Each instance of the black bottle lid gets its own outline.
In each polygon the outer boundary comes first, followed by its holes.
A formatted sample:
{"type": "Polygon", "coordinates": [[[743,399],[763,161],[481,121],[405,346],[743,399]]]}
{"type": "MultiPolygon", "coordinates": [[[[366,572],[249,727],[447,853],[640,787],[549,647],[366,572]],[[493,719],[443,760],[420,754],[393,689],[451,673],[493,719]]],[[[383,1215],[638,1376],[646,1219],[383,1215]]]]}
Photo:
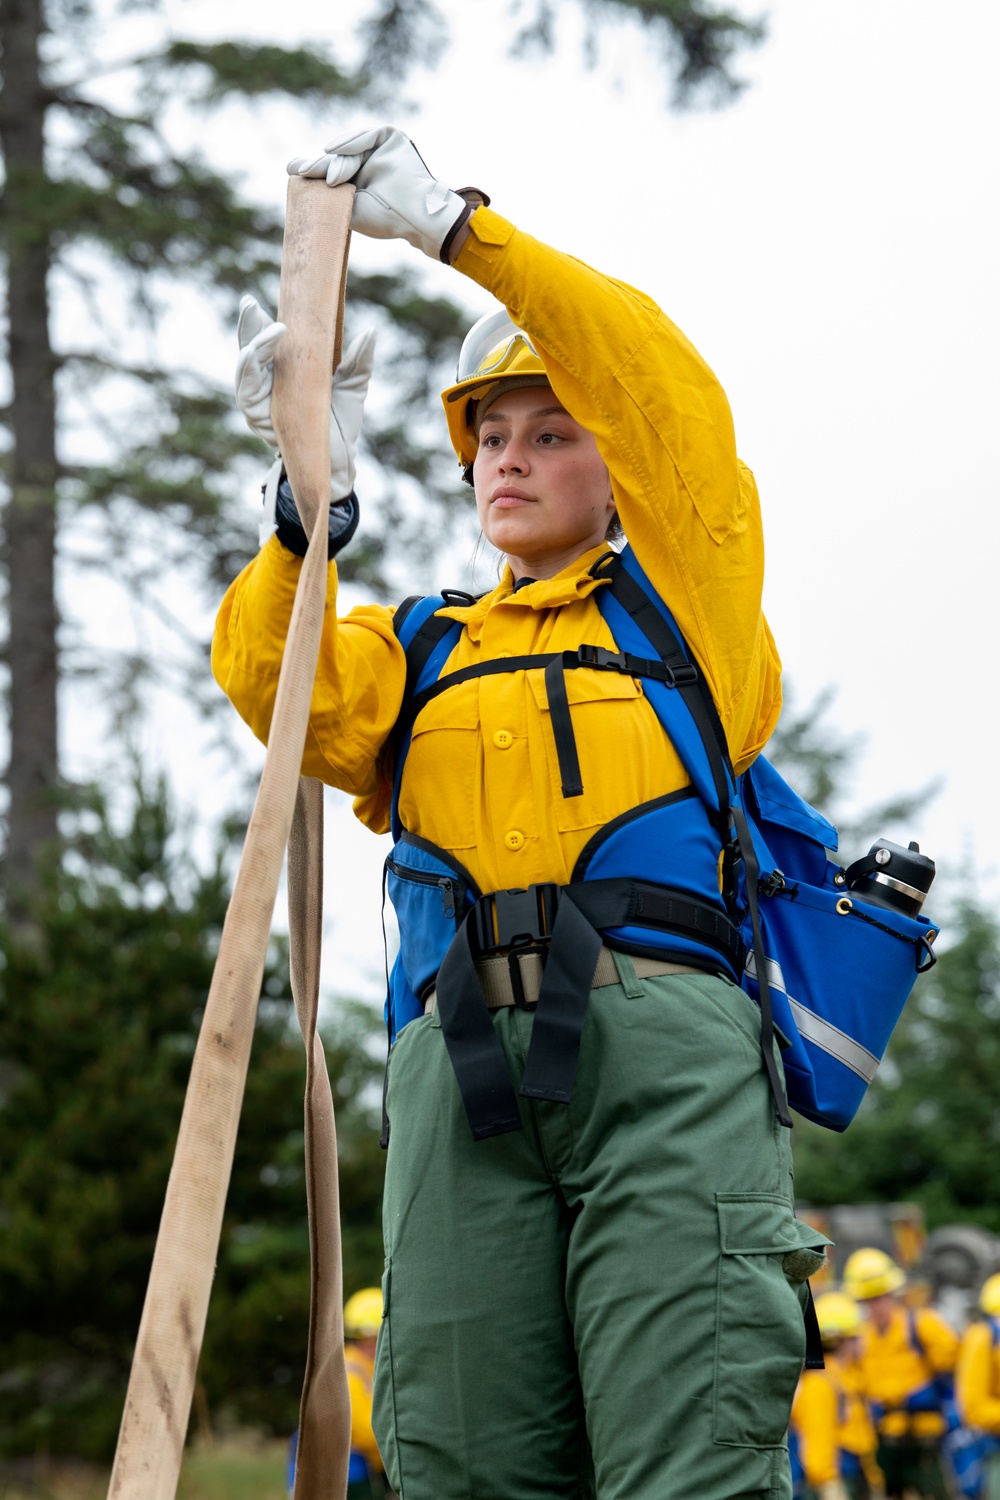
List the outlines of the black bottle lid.
{"type": "Polygon", "coordinates": [[[904,847],[881,837],[863,857],[849,866],[845,872],[847,885],[863,901],[914,916],[918,914],[935,876],[936,869],[934,861],[921,853],[915,841],[904,847]]]}

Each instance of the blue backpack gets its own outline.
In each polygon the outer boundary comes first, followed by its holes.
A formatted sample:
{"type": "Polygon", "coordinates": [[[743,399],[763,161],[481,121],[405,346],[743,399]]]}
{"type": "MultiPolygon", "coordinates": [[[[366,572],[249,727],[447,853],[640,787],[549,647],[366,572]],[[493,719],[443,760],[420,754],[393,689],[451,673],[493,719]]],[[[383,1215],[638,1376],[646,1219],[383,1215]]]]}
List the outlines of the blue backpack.
{"type": "MultiPolygon", "coordinates": [[[[736,779],[715,704],[668,608],[653,589],[630,547],[601,559],[593,572],[609,585],[596,591],[596,600],[619,650],[581,645],[578,652],[494,662],[440,676],[464,626],[436,611],[472,600],[456,593],[407,600],[396,613],[396,632],[408,655],[407,687],[394,741],[393,852],[387,863],[388,889],[399,919],[402,946],[390,979],[387,1012],[390,1037],[417,1014],[458,925],[476,902],[472,878],[451,857],[403,830],[398,813],[399,791],[414,719],[428,697],[471,675],[544,666],[564,788],[579,776],[568,706],[557,694],[562,671],[580,667],[621,672],[638,677],[702,804],[701,823],[695,826],[695,808],[669,810],[693,820],[686,842],[700,862],[697,889],[707,889],[706,870],[724,870],[722,913],[692,899],[673,928],[671,951],[709,952],[761,1007],[762,1053],[782,1123],[791,1125],[788,1108],[838,1132],[848,1126],[873,1078],[917,975],[935,962],[931,944],[939,931],[927,918],[874,907],[846,891],[834,825],[797,795],[762,754],[736,779]],[[787,1101],[774,1059],[774,1032],[783,1048],[787,1101]]],[[[592,921],[609,946],[635,952],[651,935],[625,917],[592,921]]],[[[621,872],[594,864],[586,872],[593,881],[621,872]]],[[[608,838],[598,853],[609,858],[615,842],[608,838]]]]}

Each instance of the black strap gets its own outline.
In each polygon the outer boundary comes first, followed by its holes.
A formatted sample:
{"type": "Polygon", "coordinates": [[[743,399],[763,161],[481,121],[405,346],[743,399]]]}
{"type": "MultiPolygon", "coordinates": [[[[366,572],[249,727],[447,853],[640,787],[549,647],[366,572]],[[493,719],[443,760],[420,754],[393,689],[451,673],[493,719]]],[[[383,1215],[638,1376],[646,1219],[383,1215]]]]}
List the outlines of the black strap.
{"type": "Polygon", "coordinates": [[[397,607],[393,615],[393,631],[398,637],[405,621],[412,610],[425,596],[417,595],[411,595],[404,599],[397,607]]]}
{"type": "MultiPolygon", "coordinates": [[[[759,869],[747,820],[737,802],[729,806],[729,776],[736,783],[727,743],[716,706],[701,673],[696,683],[679,687],[701,737],[708,757],[719,804],[720,821],[727,843],[730,820],[735,823],[738,849],[745,866],[745,881],[750,912],[761,1012],[761,1051],[781,1125],[792,1128],[786,1096],[774,1054],[774,1028],[769,980],[758,903],[759,869]]],[[[663,615],[618,559],[614,558],[604,573],[611,578],[611,591],[668,664],[685,655],[682,646],[663,615]]]]}
{"type": "Polygon", "coordinates": [[[717,822],[721,817],[726,833],[729,825],[728,812],[730,798],[728,773],[735,779],[729,757],[728,746],[715,704],[701,671],[685,682],[676,669],[692,664],[682,644],[661,612],[615,555],[602,575],[611,579],[611,593],[645,634],[668,667],[673,668],[678,677],[677,686],[701,736],[709,760],[718,807],[717,822]]]}
{"type": "Polygon", "coordinates": [[[520,1093],[524,1096],[559,1103],[570,1102],[591,986],[602,944],[601,928],[633,925],[676,934],[716,948],[738,974],[743,966],[738,931],[725,913],[684,895],[648,882],[624,878],[574,883],[571,887],[535,886],[523,891],[495,892],[479,898],[470,910],[444,958],[436,978],[436,1001],[445,1042],[475,1140],[523,1128],[504,1055],[489,1015],[475,969],[475,958],[494,951],[511,952],[511,941],[544,954],[545,966],[520,1093]]]}
{"type": "Polygon", "coordinates": [[[465,919],[445,955],[436,978],[436,1006],[444,1039],[474,1139],[480,1140],[523,1128],[517,1101],[504,1054],[480,986],[470,946],[470,914],[465,919]]]}
{"type": "MultiPolygon", "coordinates": [[[[440,641],[457,623],[450,618],[434,612],[419,626],[406,649],[407,670],[401,709],[392,731],[391,740],[394,761],[398,756],[405,733],[415,719],[414,697],[416,686],[431,654],[440,641]]],[[[394,631],[398,634],[406,617],[423,596],[411,596],[400,605],[393,616],[394,631]]]]}
{"type": "Polygon", "coordinates": [[[562,796],[569,798],[582,795],[583,787],[575,737],[568,698],[564,663],[561,657],[557,656],[550,660],[544,670],[545,687],[560,771],[562,796]]]}
{"type": "Polygon", "coordinates": [[[736,925],[726,913],[694,898],[650,882],[624,878],[575,882],[565,892],[595,928],[638,926],[674,934],[712,947],[724,957],[738,976],[743,966],[743,947],[736,925]]]}
{"type": "Polygon", "coordinates": [[[810,1283],[806,1280],[806,1302],[803,1310],[806,1338],[806,1345],[804,1367],[808,1369],[825,1369],[825,1361],[821,1333],[810,1283]]]}
{"type": "Polygon", "coordinates": [[[412,713],[413,718],[434,698],[451,688],[480,677],[520,671],[545,670],[554,662],[561,662],[564,671],[583,668],[657,680],[672,688],[693,684],[698,674],[696,665],[685,660],[675,666],[656,660],[592,645],[582,645],[577,650],[554,653],[538,653],[493,659],[473,664],[444,675],[421,691],[413,700],[412,713]]]}
{"type": "Polygon", "coordinates": [[[742,809],[735,801],[732,808],[740,850],[745,864],[745,881],[750,911],[756,976],[758,987],[761,1015],[761,1049],[780,1123],[790,1129],[793,1123],[789,1114],[787,1102],[774,1051],[774,1028],[767,957],[765,952],[758,903],[759,869],[748,825],[742,809]]]}
{"type": "Polygon", "coordinates": [[[580,1044],[594,974],[602,946],[601,936],[564,892],[557,910],[519,1093],[524,1097],[569,1104],[578,1064],[580,1044]]]}

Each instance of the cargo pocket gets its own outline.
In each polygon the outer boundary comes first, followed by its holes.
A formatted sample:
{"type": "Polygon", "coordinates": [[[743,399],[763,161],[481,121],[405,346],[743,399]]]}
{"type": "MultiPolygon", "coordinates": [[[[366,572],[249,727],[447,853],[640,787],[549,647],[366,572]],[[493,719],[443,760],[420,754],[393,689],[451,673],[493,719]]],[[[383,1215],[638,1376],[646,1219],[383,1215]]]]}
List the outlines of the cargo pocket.
{"type": "Polygon", "coordinates": [[[717,1193],[716,1198],[720,1234],[714,1384],[714,1442],[755,1448],[783,1445],[794,1392],[803,1367],[806,1340],[799,1277],[800,1252],[815,1250],[818,1256],[827,1241],[822,1234],[795,1219],[789,1202],[778,1195],[763,1193],[717,1193]]]}
{"type": "Polygon", "coordinates": [[[372,1428],[391,1488],[397,1495],[402,1493],[396,1420],[395,1393],[391,1337],[391,1264],[387,1262],[382,1279],[383,1315],[377,1342],[374,1377],[372,1413],[372,1428]]]}

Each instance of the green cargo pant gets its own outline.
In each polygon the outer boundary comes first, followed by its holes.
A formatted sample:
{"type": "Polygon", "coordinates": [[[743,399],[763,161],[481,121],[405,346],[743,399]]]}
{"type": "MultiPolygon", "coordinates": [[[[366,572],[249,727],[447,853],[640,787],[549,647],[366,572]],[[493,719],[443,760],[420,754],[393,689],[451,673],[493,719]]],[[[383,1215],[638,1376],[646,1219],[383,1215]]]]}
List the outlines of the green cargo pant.
{"type": "MultiPolygon", "coordinates": [[[[738,987],[712,975],[667,976],[638,981],[630,958],[616,954],[620,984],[592,991],[573,1098],[569,1106],[520,1099],[524,1130],[474,1143],[466,1120],[436,1014],[411,1022],[392,1048],[388,1084],[390,1138],[384,1206],[384,1316],[376,1362],[373,1426],[391,1483],[404,1500],[584,1500],[785,1500],[791,1493],[785,1428],[804,1353],[803,1288],[783,1271],[811,1258],[794,1253],[823,1239],[793,1218],[789,1132],[778,1125],[759,1049],[759,1012],[738,987]]],[[[515,1081],[523,1070],[533,1017],[523,1009],[497,1011],[495,1021],[515,1081]]]]}

